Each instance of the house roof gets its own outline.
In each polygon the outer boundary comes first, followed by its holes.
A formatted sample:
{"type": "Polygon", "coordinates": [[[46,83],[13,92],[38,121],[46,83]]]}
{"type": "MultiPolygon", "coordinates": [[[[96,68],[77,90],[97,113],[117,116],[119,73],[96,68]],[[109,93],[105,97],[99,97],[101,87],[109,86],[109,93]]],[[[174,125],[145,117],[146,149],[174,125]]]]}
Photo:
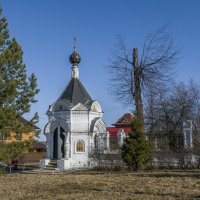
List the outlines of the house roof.
{"type": "MultiPolygon", "coordinates": [[[[20,117],[19,120],[24,124],[30,123],[31,122],[27,120],[22,117],[20,117]]],[[[34,130],[39,130],[41,129],[37,126],[33,124],[32,123],[34,130]]]]}
{"type": "Polygon", "coordinates": [[[109,132],[111,140],[112,139],[117,139],[117,134],[120,129],[123,129],[126,135],[130,133],[131,131],[131,126],[130,126],[133,119],[134,118],[132,114],[128,113],[126,113],[113,124],[112,125],[116,127],[107,127],[107,131],[109,132]]]}
{"type": "Polygon", "coordinates": [[[37,149],[35,150],[40,149],[44,149],[45,151],[46,147],[46,142],[40,141],[35,141],[33,147],[33,149],[37,149]]]}
{"type": "Polygon", "coordinates": [[[123,127],[130,127],[130,125],[133,119],[134,118],[132,114],[128,113],[125,113],[122,117],[117,120],[118,121],[113,124],[112,125],[116,127],[120,127],[118,126],[123,127]]]}
{"type": "Polygon", "coordinates": [[[76,104],[81,103],[84,105],[89,103],[92,102],[92,99],[86,90],[81,82],[78,78],[72,78],[71,80],[59,98],[59,100],[67,100],[74,105],[78,105],[76,104]]]}

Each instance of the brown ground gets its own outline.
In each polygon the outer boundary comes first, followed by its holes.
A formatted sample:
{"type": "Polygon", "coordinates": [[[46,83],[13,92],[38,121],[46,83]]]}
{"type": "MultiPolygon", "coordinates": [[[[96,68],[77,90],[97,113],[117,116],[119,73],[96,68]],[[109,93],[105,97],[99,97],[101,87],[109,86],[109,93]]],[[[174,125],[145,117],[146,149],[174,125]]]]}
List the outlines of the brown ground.
{"type": "Polygon", "coordinates": [[[30,175],[26,174],[0,175],[0,200],[54,200],[91,199],[100,200],[98,199],[107,200],[116,200],[120,199],[125,200],[136,199],[138,200],[143,199],[147,200],[168,199],[200,199],[200,170],[195,170],[177,171],[144,172],[133,173],[127,172],[103,172],[87,171],[70,174],[54,175],[46,175],[36,174],[30,175]]]}

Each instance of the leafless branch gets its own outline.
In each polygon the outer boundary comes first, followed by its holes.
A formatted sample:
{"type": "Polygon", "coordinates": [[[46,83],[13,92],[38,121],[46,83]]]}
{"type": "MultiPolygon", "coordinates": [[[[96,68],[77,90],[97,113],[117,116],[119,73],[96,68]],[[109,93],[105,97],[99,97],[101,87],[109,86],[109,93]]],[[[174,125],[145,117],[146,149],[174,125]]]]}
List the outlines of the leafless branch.
{"type": "MultiPolygon", "coordinates": [[[[139,77],[138,82],[139,80],[139,92],[145,92],[146,88],[148,90],[159,85],[168,83],[174,71],[172,66],[177,62],[178,58],[179,50],[173,41],[171,36],[166,33],[166,26],[164,26],[150,33],[146,38],[143,46],[142,53],[138,68],[139,77]]],[[[133,57],[132,50],[128,49],[122,36],[118,36],[116,45],[114,46],[114,50],[109,60],[109,64],[107,68],[111,76],[110,81],[109,88],[109,92],[119,101],[126,105],[135,106],[135,90],[136,78],[134,72],[135,67],[133,57]]]]}

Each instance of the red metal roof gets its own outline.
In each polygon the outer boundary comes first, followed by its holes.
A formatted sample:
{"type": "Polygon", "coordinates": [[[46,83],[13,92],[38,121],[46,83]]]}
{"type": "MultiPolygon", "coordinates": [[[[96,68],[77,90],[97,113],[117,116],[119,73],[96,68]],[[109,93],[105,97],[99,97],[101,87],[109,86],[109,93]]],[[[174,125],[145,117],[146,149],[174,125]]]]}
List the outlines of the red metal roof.
{"type": "Polygon", "coordinates": [[[133,119],[134,118],[132,114],[128,113],[125,113],[122,117],[118,119],[116,123],[112,124],[113,125],[116,127],[122,127],[120,128],[126,127],[130,127],[130,125],[133,119]]]}
{"type": "Polygon", "coordinates": [[[122,117],[118,119],[116,123],[112,124],[113,125],[116,127],[108,127],[107,130],[110,134],[110,138],[113,140],[117,139],[117,134],[119,130],[119,129],[123,129],[126,135],[130,133],[131,131],[131,127],[130,127],[134,117],[133,116],[133,115],[129,113],[125,113],[122,117]]]}

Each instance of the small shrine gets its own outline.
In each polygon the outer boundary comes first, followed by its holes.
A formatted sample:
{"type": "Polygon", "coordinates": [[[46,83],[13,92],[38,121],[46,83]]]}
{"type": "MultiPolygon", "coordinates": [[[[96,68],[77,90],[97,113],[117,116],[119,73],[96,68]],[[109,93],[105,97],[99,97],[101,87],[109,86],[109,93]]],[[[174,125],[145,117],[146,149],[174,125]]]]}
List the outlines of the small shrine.
{"type": "Polygon", "coordinates": [[[76,39],[74,39],[74,48],[73,52],[69,58],[70,63],[72,64],[71,71],[72,75],[71,79],[57,100],[53,104],[49,106],[47,113],[48,118],[48,122],[45,127],[44,132],[47,139],[47,155],[45,160],[41,161],[44,165],[44,167],[50,163],[53,159],[57,164],[57,168],[64,170],[77,167],[86,167],[90,166],[90,160],[89,155],[96,149],[105,152],[109,150],[109,134],[107,133],[105,124],[102,118],[103,116],[103,112],[100,104],[97,100],[93,100],[81,82],[79,78],[79,66],[81,59],[80,55],[76,52],[76,39]]]}

